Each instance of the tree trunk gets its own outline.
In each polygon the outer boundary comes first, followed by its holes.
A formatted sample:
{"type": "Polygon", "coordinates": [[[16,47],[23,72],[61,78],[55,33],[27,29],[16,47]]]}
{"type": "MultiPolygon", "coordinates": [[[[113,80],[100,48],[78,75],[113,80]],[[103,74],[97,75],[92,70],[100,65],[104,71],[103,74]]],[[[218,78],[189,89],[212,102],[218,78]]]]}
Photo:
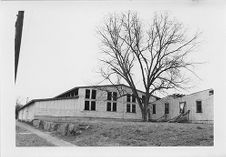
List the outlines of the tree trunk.
{"type": "Polygon", "coordinates": [[[142,113],[142,119],[144,122],[148,121],[147,114],[147,103],[145,101],[144,107],[142,113]]]}

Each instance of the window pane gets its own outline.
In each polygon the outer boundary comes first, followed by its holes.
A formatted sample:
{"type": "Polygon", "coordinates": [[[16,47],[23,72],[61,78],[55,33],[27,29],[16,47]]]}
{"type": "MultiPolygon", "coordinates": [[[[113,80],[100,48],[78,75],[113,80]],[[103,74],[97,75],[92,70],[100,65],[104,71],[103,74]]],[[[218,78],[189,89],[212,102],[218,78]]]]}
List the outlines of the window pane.
{"type": "Polygon", "coordinates": [[[77,88],[74,92],[75,97],[77,94],[78,96],[78,90],[77,88]]]}
{"type": "Polygon", "coordinates": [[[134,103],[132,106],[132,112],[135,113],[136,113],[136,105],[134,103]]]}
{"type": "Polygon", "coordinates": [[[127,102],[130,102],[130,99],[131,95],[129,94],[127,94],[127,102]]]}
{"type": "Polygon", "coordinates": [[[89,101],[85,101],[85,106],[84,110],[89,110],[89,101]]]}
{"type": "Polygon", "coordinates": [[[113,103],[113,111],[117,111],[117,103],[113,103]]]}
{"type": "Polygon", "coordinates": [[[107,94],[107,100],[111,100],[112,95],[111,94],[113,93],[109,92],[107,94]]]}
{"type": "Polygon", "coordinates": [[[111,111],[111,103],[109,102],[107,102],[107,111],[111,111]]]}
{"type": "Polygon", "coordinates": [[[97,102],[93,101],[91,103],[91,110],[96,110],[96,103],[97,102]]]}
{"type": "Polygon", "coordinates": [[[127,112],[130,112],[130,104],[127,104],[127,112]]]}
{"type": "Polygon", "coordinates": [[[195,112],[199,113],[202,113],[202,102],[200,101],[196,101],[196,105],[197,111],[195,112]]]}
{"type": "Polygon", "coordinates": [[[212,90],[209,91],[209,96],[214,94],[214,91],[212,90]]]}
{"type": "Polygon", "coordinates": [[[156,114],[156,104],[153,104],[153,114],[156,114]]]}
{"type": "Polygon", "coordinates": [[[165,114],[169,114],[169,103],[165,103],[165,114]]]}
{"type": "Polygon", "coordinates": [[[116,101],[117,101],[117,92],[113,92],[113,100],[116,101]]]}
{"type": "Polygon", "coordinates": [[[89,99],[90,97],[90,90],[88,89],[86,89],[86,94],[85,98],[89,99]]]}
{"type": "Polygon", "coordinates": [[[92,90],[92,94],[91,98],[94,99],[96,99],[96,90],[92,90]]]}
{"type": "Polygon", "coordinates": [[[132,102],[136,102],[136,99],[134,95],[132,95],[132,102]]]}

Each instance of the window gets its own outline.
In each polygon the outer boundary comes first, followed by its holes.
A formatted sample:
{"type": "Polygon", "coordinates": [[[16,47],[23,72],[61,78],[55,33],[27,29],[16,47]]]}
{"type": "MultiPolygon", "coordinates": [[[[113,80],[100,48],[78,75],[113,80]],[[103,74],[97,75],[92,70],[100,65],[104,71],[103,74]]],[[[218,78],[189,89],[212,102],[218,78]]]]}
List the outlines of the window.
{"type": "Polygon", "coordinates": [[[107,94],[107,100],[111,100],[112,95],[111,94],[113,93],[109,92],[107,94]]]}
{"type": "Polygon", "coordinates": [[[96,90],[92,90],[92,94],[91,99],[96,99],[96,90]]]}
{"type": "Polygon", "coordinates": [[[84,110],[89,110],[89,101],[85,101],[85,106],[84,110]]]}
{"type": "Polygon", "coordinates": [[[130,112],[130,104],[127,104],[127,112],[130,112]]]}
{"type": "Polygon", "coordinates": [[[95,101],[91,101],[91,109],[92,111],[96,110],[96,102],[95,101]]]}
{"type": "Polygon", "coordinates": [[[134,104],[132,104],[132,113],[136,113],[136,105],[134,104]]]}
{"type": "Polygon", "coordinates": [[[107,111],[111,111],[111,102],[107,102],[107,111]]]}
{"type": "Polygon", "coordinates": [[[136,104],[127,104],[126,108],[126,112],[131,113],[136,113],[136,104]],[[132,110],[131,111],[131,109],[132,109],[132,110]]]}
{"type": "Polygon", "coordinates": [[[107,109],[105,110],[110,111],[116,112],[117,110],[117,92],[108,92],[107,95],[107,109]]]}
{"type": "Polygon", "coordinates": [[[78,96],[78,90],[77,88],[74,92],[75,97],[77,94],[78,96]]]}
{"type": "Polygon", "coordinates": [[[214,93],[214,91],[212,90],[209,91],[209,96],[213,95],[214,93]]]}
{"type": "Polygon", "coordinates": [[[131,95],[129,94],[127,94],[127,102],[130,102],[130,99],[131,95]]]}
{"type": "Polygon", "coordinates": [[[169,103],[165,103],[165,114],[169,114],[169,103]]]}
{"type": "Polygon", "coordinates": [[[117,92],[113,92],[113,101],[117,101],[117,92]]]}
{"type": "Polygon", "coordinates": [[[136,102],[136,99],[134,95],[132,95],[132,102],[136,102]]]}
{"type": "Polygon", "coordinates": [[[127,94],[127,101],[126,112],[131,113],[136,113],[136,103],[135,105],[136,101],[136,97],[132,94],[131,96],[131,94],[127,94]]]}
{"type": "Polygon", "coordinates": [[[202,113],[202,101],[196,101],[196,113],[202,113]]]}
{"type": "Polygon", "coordinates": [[[96,101],[93,101],[93,99],[96,99],[96,90],[92,90],[91,97],[90,99],[90,92],[91,90],[90,89],[86,89],[85,92],[85,98],[86,98],[85,102],[85,106],[84,110],[88,110],[95,111],[96,109],[96,101]],[[92,102],[91,100],[92,98],[92,102]],[[90,100],[87,100],[88,99],[90,100]]]}
{"type": "Polygon", "coordinates": [[[156,114],[156,104],[153,104],[152,106],[153,108],[152,107],[153,114],[156,114]]]}
{"type": "Polygon", "coordinates": [[[117,103],[113,103],[113,111],[116,112],[117,110],[117,103]]]}
{"type": "Polygon", "coordinates": [[[88,99],[90,98],[90,90],[88,89],[86,89],[86,93],[85,98],[88,99]]]}
{"type": "Polygon", "coordinates": [[[112,102],[107,102],[107,111],[111,111],[116,112],[117,110],[117,103],[116,102],[110,103],[112,102]]]}

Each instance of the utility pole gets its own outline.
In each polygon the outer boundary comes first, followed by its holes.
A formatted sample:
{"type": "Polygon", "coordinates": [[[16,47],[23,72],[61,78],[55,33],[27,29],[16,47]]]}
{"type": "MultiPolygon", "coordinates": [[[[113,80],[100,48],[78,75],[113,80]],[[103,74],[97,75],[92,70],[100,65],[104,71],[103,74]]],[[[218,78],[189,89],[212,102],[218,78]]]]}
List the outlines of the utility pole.
{"type": "Polygon", "coordinates": [[[22,33],[23,23],[24,15],[24,11],[18,11],[17,18],[15,25],[15,30],[16,28],[15,35],[15,82],[16,84],[17,71],[19,60],[20,49],[21,43],[22,33]]]}

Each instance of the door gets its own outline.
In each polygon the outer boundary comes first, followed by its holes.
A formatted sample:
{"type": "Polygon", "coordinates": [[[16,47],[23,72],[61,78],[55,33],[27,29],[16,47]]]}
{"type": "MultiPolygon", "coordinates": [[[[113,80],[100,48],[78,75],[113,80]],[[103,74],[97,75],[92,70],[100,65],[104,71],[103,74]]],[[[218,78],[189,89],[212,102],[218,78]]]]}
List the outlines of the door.
{"type": "Polygon", "coordinates": [[[182,114],[186,112],[187,108],[186,110],[186,102],[180,102],[179,105],[179,113],[183,113],[182,114]]]}

